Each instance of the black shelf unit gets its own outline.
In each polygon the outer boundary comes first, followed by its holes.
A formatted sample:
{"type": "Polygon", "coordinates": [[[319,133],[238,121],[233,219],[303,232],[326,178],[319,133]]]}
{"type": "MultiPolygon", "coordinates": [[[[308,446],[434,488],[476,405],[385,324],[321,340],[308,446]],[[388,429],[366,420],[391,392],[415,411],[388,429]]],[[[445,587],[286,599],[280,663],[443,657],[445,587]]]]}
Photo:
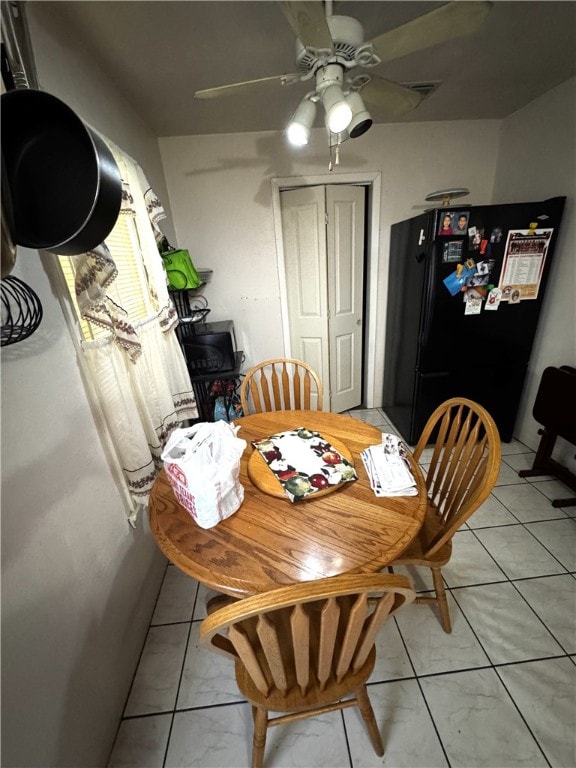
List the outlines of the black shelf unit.
{"type": "Polygon", "coordinates": [[[213,382],[219,380],[225,380],[240,379],[240,369],[244,360],[244,354],[242,350],[235,353],[235,365],[233,369],[225,371],[217,371],[199,374],[190,372],[190,377],[197,405],[199,418],[202,421],[214,421],[214,416],[211,407],[210,387],[213,382]]]}
{"type": "Polygon", "coordinates": [[[198,412],[198,420],[210,422],[214,420],[213,405],[210,389],[213,382],[220,380],[227,381],[241,378],[240,369],[244,360],[244,351],[235,351],[234,356],[234,367],[227,370],[215,370],[208,372],[200,373],[187,362],[183,343],[185,339],[195,335],[196,328],[202,328],[205,323],[205,319],[210,311],[206,306],[198,306],[193,297],[196,289],[174,289],[170,288],[169,291],[180,320],[194,316],[203,315],[202,319],[192,323],[181,322],[175,331],[186,361],[196,401],[198,412]]]}

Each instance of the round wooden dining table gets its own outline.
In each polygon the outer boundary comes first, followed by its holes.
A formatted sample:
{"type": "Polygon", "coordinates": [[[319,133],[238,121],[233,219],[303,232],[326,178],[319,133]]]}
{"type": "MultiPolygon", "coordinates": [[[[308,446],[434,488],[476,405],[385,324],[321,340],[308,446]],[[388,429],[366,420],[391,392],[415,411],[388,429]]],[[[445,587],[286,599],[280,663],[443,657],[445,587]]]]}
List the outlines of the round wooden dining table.
{"type": "MultiPolygon", "coordinates": [[[[159,474],[151,492],[149,507],[150,527],[155,540],[170,562],[186,573],[214,590],[237,598],[268,591],[278,587],[348,573],[377,572],[397,558],[417,535],[424,521],[427,499],[425,481],[420,469],[410,455],[411,469],[417,488],[417,496],[378,497],[374,494],[360,455],[363,448],[381,443],[382,433],[375,427],[347,415],[313,411],[276,411],[245,416],[234,421],[239,428],[238,436],[248,443],[241,460],[240,479],[245,491],[244,501],[236,513],[209,530],[201,528],[177,501],[164,471],[159,474]],[[358,480],[341,484],[336,490],[294,502],[285,497],[262,490],[260,484],[252,481],[249,462],[253,449],[251,443],[277,433],[300,427],[317,432],[328,441],[332,439],[347,448],[358,476],[358,480]]],[[[264,472],[273,474],[263,461],[264,472]]]]}

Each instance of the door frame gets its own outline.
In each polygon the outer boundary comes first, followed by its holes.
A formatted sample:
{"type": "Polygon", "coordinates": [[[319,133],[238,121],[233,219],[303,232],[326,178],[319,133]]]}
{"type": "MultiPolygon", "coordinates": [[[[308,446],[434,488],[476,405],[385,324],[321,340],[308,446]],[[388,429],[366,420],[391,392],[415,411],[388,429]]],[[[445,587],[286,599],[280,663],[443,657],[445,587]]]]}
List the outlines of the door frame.
{"type": "Polygon", "coordinates": [[[335,176],[327,174],[306,176],[284,177],[275,177],[271,179],[274,228],[283,334],[284,354],[290,358],[291,352],[287,292],[285,276],[285,264],[280,197],[281,191],[300,187],[326,185],[345,184],[369,187],[367,205],[367,227],[366,280],[367,289],[365,321],[365,343],[363,352],[364,370],[364,385],[363,398],[368,409],[374,407],[375,397],[375,355],[368,352],[376,350],[376,336],[377,332],[376,315],[378,300],[377,292],[380,255],[380,246],[381,172],[370,173],[345,173],[335,176]]]}

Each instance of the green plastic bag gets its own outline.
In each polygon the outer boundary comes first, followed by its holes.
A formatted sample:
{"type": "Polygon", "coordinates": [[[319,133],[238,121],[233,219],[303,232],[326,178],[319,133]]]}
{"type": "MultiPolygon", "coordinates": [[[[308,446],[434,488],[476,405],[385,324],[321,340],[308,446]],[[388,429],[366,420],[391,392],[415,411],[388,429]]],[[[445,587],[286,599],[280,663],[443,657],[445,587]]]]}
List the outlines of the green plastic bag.
{"type": "Polygon", "coordinates": [[[170,288],[179,290],[194,289],[198,287],[202,282],[196,270],[187,250],[176,250],[160,254],[161,255],[166,271],[170,288]]]}

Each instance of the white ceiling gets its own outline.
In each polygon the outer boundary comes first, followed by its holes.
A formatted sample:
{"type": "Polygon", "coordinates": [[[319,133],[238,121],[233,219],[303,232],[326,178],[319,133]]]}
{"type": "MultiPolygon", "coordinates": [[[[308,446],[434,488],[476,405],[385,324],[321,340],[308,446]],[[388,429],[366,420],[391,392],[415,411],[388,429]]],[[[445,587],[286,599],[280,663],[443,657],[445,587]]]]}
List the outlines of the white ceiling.
{"type": "MultiPolygon", "coordinates": [[[[158,136],[186,135],[283,129],[302,96],[311,88],[309,83],[273,88],[265,95],[236,96],[202,102],[192,97],[196,90],[295,71],[294,36],[277,2],[263,2],[213,0],[209,2],[181,1],[73,2],[43,2],[70,36],[93,56],[94,64],[107,72],[121,91],[158,136]]],[[[396,117],[376,108],[370,110],[375,123],[475,119],[505,117],[576,73],[576,2],[522,2],[498,0],[481,28],[475,34],[433,47],[376,67],[375,74],[402,83],[441,81],[441,86],[412,113],[396,117]]],[[[333,3],[334,14],[353,16],[363,24],[366,40],[438,7],[444,3],[409,1],[384,2],[355,0],[344,2],[333,3]]]]}

